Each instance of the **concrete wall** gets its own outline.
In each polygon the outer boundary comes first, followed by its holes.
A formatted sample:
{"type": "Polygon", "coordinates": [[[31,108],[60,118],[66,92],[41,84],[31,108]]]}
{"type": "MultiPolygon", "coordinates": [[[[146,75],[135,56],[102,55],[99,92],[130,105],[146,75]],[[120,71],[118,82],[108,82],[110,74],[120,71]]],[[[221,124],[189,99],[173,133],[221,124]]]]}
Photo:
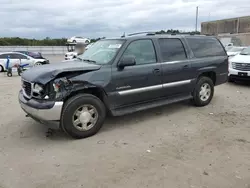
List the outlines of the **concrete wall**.
{"type": "Polygon", "coordinates": [[[68,51],[66,46],[0,46],[0,54],[1,52],[16,51],[24,51],[39,52],[45,55],[57,55],[64,54],[68,51]]]}
{"type": "Polygon", "coordinates": [[[210,34],[217,35],[223,33],[246,33],[250,32],[250,16],[244,16],[246,17],[232,18],[228,19],[205,22],[201,23],[201,33],[204,34],[210,34]]]}
{"type": "Polygon", "coordinates": [[[230,42],[234,44],[236,46],[250,46],[250,31],[249,33],[245,33],[231,34],[220,34],[219,33],[218,38],[222,39],[223,38],[231,38],[231,41],[230,42]]]}

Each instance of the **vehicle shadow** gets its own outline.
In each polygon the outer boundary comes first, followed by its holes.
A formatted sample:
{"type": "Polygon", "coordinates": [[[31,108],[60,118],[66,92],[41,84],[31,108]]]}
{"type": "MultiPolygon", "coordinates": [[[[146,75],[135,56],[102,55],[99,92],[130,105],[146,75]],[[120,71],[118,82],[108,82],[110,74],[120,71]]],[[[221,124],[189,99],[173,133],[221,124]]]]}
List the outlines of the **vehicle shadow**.
{"type": "MultiPolygon", "coordinates": [[[[136,123],[140,122],[144,122],[148,120],[156,119],[156,122],[160,115],[161,116],[167,116],[175,113],[181,110],[185,110],[190,107],[192,107],[192,104],[188,101],[183,101],[185,102],[181,102],[160,107],[146,110],[122,116],[116,117],[109,116],[107,117],[103,126],[100,130],[99,133],[109,132],[115,129],[119,129],[123,127],[136,126],[136,123]]],[[[47,126],[41,124],[34,121],[35,122],[29,123],[29,125],[22,131],[25,132],[32,132],[32,134],[37,134],[37,137],[44,139],[48,139],[52,141],[67,141],[74,140],[76,139],[72,138],[61,130],[55,130],[53,131],[49,130],[47,126]]]]}
{"type": "Polygon", "coordinates": [[[230,86],[231,85],[235,85],[245,87],[249,87],[250,85],[250,81],[237,81],[233,82],[230,83],[229,81],[230,86]]]}
{"type": "Polygon", "coordinates": [[[146,121],[150,119],[156,119],[160,117],[158,116],[167,116],[175,113],[179,111],[180,109],[185,110],[193,105],[188,101],[186,101],[182,102],[168,105],[162,107],[154,108],[138,112],[135,113],[122,116],[116,117],[109,116],[106,120],[105,123],[100,131],[101,132],[105,132],[110,131],[113,129],[118,129],[124,126],[128,127],[129,126],[136,126],[135,124],[138,122],[142,122],[146,121]]]}

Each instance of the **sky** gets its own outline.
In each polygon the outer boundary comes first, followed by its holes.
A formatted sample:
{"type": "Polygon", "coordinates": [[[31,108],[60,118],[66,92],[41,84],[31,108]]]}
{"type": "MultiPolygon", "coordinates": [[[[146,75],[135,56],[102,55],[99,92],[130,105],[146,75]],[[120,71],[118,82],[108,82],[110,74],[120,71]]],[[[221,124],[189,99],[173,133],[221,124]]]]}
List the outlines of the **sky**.
{"type": "Polygon", "coordinates": [[[199,6],[198,27],[199,30],[201,22],[234,17],[250,15],[250,7],[249,0],[167,0],[76,0],[0,0],[0,37],[20,37],[41,39],[46,37],[57,38],[76,36],[80,36],[90,38],[121,36],[125,32],[126,34],[131,33],[145,31],[155,31],[171,29],[177,29],[185,31],[195,31],[195,23],[196,7],[199,6]]]}

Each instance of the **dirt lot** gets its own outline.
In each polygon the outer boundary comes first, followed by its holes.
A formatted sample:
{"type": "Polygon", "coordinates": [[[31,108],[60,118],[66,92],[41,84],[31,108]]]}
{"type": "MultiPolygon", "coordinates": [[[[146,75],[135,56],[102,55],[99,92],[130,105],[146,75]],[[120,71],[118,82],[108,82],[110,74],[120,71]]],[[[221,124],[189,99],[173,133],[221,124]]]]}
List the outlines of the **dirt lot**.
{"type": "MultiPolygon", "coordinates": [[[[93,188],[97,187],[110,188],[162,187],[175,188],[206,188],[250,188],[250,86],[245,84],[226,84],[216,87],[214,99],[210,105],[202,108],[197,108],[185,102],[117,118],[109,118],[99,133],[92,137],[80,140],[74,140],[59,132],[46,139],[46,127],[26,118],[18,103],[17,96],[20,86],[20,76],[9,78],[0,73],[0,92],[1,96],[0,111],[1,126],[0,137],[0,188],[71,188],[84,187],[93,188]]],[[[51,61],[55,62],[58,57],[50,57],[51,61]]]]}

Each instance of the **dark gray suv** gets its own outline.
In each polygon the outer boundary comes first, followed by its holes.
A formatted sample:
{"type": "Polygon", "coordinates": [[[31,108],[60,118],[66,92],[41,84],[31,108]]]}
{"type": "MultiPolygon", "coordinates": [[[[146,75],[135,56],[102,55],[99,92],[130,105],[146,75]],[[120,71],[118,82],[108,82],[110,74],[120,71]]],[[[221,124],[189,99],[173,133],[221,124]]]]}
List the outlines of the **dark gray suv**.
{"type": "Polygon", "coordinates": [[[88,50],[74,60],[61,63],[57,63],[43,66],[38,68],[35,67],[24,72],[22,76],[22,88],[19,94],[19,101],[22,108],[27,114],[30,117],[53,128],[60,128],[70,135],[75,138],[83,138],[96,134],[103,124],[107,114],[118,116],[185,100],[192,100],[196,106],[204,106],[210,103],[214,93],[214,86],[227,82],[228,74],[228,58],[224,48],[217,38],[209,36],[193,35],[159,35],[150,33],[143,35],[101,40],[97,42],[88,50]]]}

